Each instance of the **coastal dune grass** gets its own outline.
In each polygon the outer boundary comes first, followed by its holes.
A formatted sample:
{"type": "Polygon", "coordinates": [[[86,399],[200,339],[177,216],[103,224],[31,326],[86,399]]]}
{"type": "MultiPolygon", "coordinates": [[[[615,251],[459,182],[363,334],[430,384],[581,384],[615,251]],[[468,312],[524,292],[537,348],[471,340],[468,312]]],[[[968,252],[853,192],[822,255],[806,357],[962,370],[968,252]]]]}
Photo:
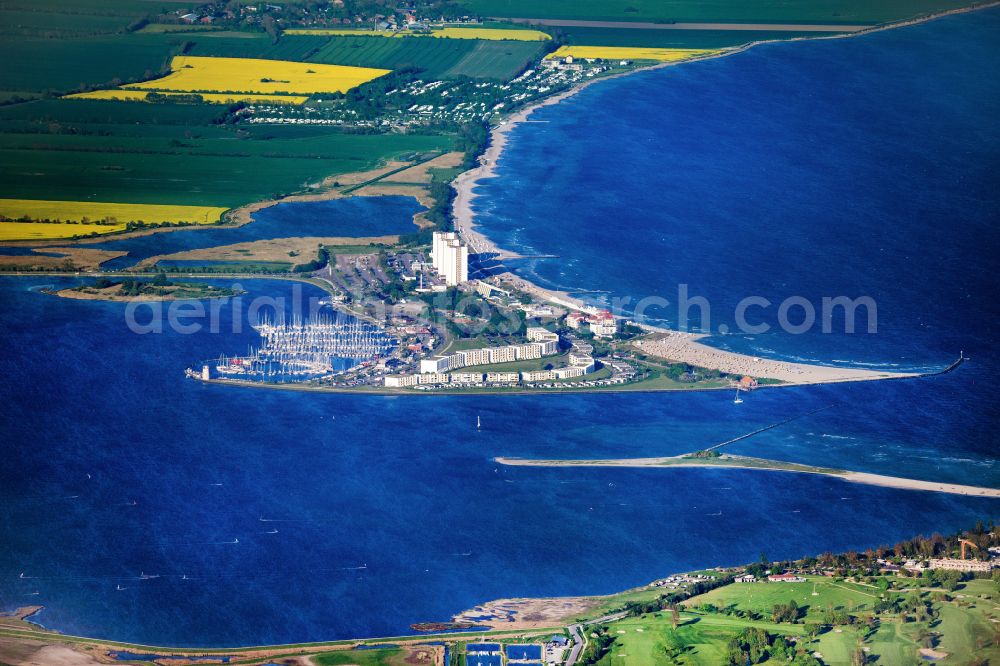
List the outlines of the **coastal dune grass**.
{"type": "Polygon", "coordinates": [[[576,58],[596,58],[614,60],[651,60],[663,62],[674,62],[703,56],[719,52],[717,49],[687,49],[632,47],[600,46],[590,46],[578,45],[576,46],[563,46],[547,57],[551,59],[564,58],[570,56],[576,58]]]}
{"type": "Polygon", "coordinates": [[[164,78],[123,86],[127,89],[150,90],[164,90],[174,92],[245,92],[257,94],[309,94],[327,92],[344,92],[391,72],[385,69],[247,58],[176,56],[171,61],[171,73],[164,78]]]}
{"type": "Polygon", "coordinates": [[[81,201],[58,201],[11,199],[0,199],[0,217],[5,218],[0,224],[0,240],[24,240],[66,238],[94,233],[105,234],[124,230],[128,222],[164,223],[214,224],[228,208],[202,206],[116,203],[81,201]]]}

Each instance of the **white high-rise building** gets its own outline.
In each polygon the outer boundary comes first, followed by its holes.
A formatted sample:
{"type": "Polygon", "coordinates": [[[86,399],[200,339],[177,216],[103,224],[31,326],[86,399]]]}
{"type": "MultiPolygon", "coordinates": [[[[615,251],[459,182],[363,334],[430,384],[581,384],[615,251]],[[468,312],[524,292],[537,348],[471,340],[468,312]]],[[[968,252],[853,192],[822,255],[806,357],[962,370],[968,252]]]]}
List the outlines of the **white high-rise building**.
{"type": "Polygon", "coordinates": [[[432,262],[434,267],[443,278],[448,286],[454,286],[468,281],[468,247],[463,244],[455,232],[438,232],[433,232],[432,251],[432,262]]]}

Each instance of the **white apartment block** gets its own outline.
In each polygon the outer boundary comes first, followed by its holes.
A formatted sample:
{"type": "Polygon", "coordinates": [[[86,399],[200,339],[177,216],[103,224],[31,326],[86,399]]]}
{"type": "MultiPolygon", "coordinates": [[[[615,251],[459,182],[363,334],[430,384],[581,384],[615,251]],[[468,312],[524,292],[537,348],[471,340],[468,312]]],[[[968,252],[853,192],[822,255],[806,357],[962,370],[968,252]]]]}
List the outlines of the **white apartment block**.
{"type": "Polygon", "coordinates": [[[455,232],[434,232],[432,236],[432,256],[433,266],[444,279],[448,286],[455,286],[468,281],[468,247],[463,244],[455,232]]]}
{"type": "Polygon", "coordinates": [[[526,336],[529,342],[535,342],[553,340],[558,341],[558,335],[542,327],[528,327],[526,330],[526,336]]]}
{"type": "Polygon", "coordinates": [[[553,371],[557,379],[562,379],[580,377],[586,374],[585,369],[579,366],[565,366],[567,367],[558,368],[553,371]]]}
{"type": "Polygon", "coordinates": [[[442,263],[443,257],[443,247],[450,241],[458,241],[458,234],[454,232],[447,232],[435,231],[432,235],[432,266],[437,270],[442,263]]]}
{"type": "Polygon", "coordinates": [[[536,342],[532,343],[539,348],[541,357],[555,354],[558,352],[558,335],[555,339],[536,342]]]}
{"type": "Polygon", "coordinates": [[[537,359],[542,357],[542,349],[540,345],[535,343],[526,343],[528,344],[517,345],[516,348],[517,356],[519,360],[528,359],[537,359]]]}
{"type": "Polygon", "coordinates": [[[458,351],[453,354],[428,358],[420,360],[420,373],[442,373],[470,366],[504,363],[527,359],[536,359],[557,353],[557,346],[558,336],[550,334],[554,339],[538,342],[531,342],[519,345],[510,345],[501,347],[483,348],[458,351]]]}
{"type": "Polygon", "coordinates": [[[456,356],[438,356],[420,360],[420,373],[439,373],[448,371],[456,367],[462,367],[456,363],[456,356]]]}
{"type": "Polygon", "coordinates": [[[456,352],[455,356],[461,357],[461,366],[486,365],[491,363],[490,349],[473,349],[456,352]]]}
{"type": "Polygon", "coordinates": [[[556,373],[552,370],[538,370],[534,371],[525,371],[520,373],[521,379],[522,381],[527,382],[546,381],[556,379],[556,373]]]}
{"type": "Polygon", "coordinates": [[[506,346],[486,349],[489,353],[489,363],[499,363],[512,362],[518,360],[518,350],[517,346],[506,346]]]}

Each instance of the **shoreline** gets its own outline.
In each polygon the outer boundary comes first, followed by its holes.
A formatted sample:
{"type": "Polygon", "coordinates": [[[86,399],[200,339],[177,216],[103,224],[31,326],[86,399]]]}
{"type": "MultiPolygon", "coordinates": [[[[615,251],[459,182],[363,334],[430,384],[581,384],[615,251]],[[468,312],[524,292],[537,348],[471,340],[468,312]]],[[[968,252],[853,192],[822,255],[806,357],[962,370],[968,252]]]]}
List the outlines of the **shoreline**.
{"type": "Polygon", "coordinates": [[[634,458],[581,460],[532,459],[497,457],[493,460],[502,465],[520,467],[597,467],[644,468],[701,468],[734,469],[820,475],[848,482],[897,489],[953,494],[966,496],[1000,498],[1000,489],[932,481],[823,467],[743,456],[724,456],[703,461],[686,457],[690,453],[677,456],[634,458]]]}
{"type": "MultiPolygon", "coordinates": [[[[477,166],[456,176],[451,185],[455,192],[452,208],[454,228],[470,247],[470,253],[492,254],[497,261],[522,258],[521,254],[504,248],[477,229],[473,202],[478,195],[475,189],[481,180],[498,177],[496,171],[511,132],[521,123],[530,122],[529,117],[539,108],[560,103],[595,84],[639,73],[735,55],[760,45],[811,40],[845,39],[923,23],[947,16],[1000,6],[1000,0],[947,10],[890,23],[875,25],[854,32],[783,39],[760,40],[682,61],[667,62],[590,80],[516,111],[491,130],[490,141],[477,166]]],[[[716,361],[737,372],[749,372],[759,369],[764,373],[755,376],[782,379],[792,385],[881,380],[934,375],[939,372],[881,372],[860,368],[794,363],[728,352],[697,341],[712,334],[694,334],[640,323],[643,329],[672,336],[671,356],[660,358],[727,371],[711,364],[716,361]],[[783,376],[773,377],[767,371],[776,371],[783,376]]],[[[590,305],[567,292],[546,288],[508,270],[498,275],[497,280],[557,306],[583,311],[590,305]]],[[[617,319],[628,319],[617,313],[613,313],[617,319]]]]}

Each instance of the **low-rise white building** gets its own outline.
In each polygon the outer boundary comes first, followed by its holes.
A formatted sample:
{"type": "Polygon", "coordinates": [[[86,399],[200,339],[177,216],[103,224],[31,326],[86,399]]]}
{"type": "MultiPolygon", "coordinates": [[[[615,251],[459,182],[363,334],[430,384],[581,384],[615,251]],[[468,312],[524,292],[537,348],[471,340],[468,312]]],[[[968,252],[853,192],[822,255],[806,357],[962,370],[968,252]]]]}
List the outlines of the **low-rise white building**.
{"type": "Polygon", "coordinates": [[[988,572],[992,570],[993,566],[991,562],[976,560],[969,560],[954,558],[929,559],[929,569],[940,569],[953,570],[967,572],[988,572]]]}
{"type": "Polygon", "coordinates": [[[590,355],[571,352],[568,356],[568,359],[571,366],[575,367],[582,368],[585,374],[589,373],[594,371],[596,366],[595,360],[590,355]]]}
{"type": "Polygon", "coordinates": [[[483,381],[484,373],[464,372],[455,372],[450,374],[450,383],[456,383],[469,384],[480,383],[483,381]]]}
{"type": "Polygon", "coordinates": [[[515,372],[491,372],[486,374],[486,383],[516,383],[519,378],[519,373],[515,372]]]}
{"type": "Polygon", "coordinates": [[[437,384],[448,383],[450,375],[442,373],[424,373],[419,376],[418,380],[420,384],[437,384]]]}
{"type": "Polygon", "coordinates": [[[406,375],[388,375],[384,377],[384,385],[387,387],[401,387],[416,386],[419,381],[419,376],[415,374],[410,374],[406,375]]]}
{"type": "Polygon", "coordinates": [[[612,338],[618,331],[617,323],[613,321],[607,322],[590,323],[590,331],[597,337],[602,338],[612,338]]]}
{"type": "Polygon", "coordinates": [[[542,327],[528,327],[526,330],[526,337],[529,342],[534,342],[552,339],[558,339],[558,335],[542,327]]]}
{"type": "Polygon", "coordinates": [[[552,370],[536,370],[534,371],[522,371],[520,374],[521,381],[528,382],[547,381],[556,379],[556,373],[552,370]]]}

